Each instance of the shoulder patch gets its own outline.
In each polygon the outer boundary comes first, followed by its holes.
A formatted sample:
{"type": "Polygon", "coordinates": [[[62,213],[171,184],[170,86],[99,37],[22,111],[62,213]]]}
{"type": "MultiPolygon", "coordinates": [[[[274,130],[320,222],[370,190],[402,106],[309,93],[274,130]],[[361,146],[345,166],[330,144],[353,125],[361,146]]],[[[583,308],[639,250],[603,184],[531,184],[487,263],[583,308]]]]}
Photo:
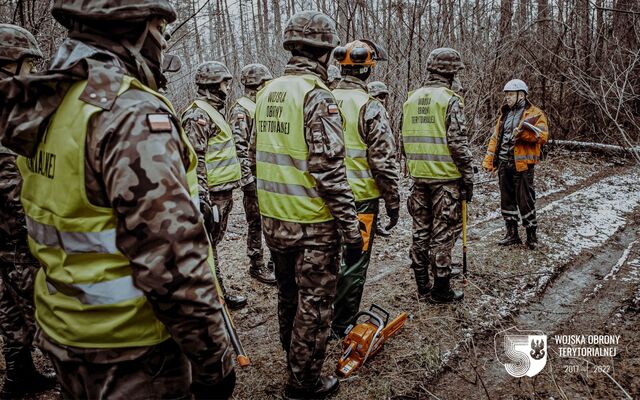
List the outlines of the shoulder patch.
{"type": "Polygon", "coordinates": [[[171,118],[169,114],[147,114],[147,121],[149,125],[151,132],[170,132],[172,129],[171,118]]]}
{"type": "Polygon", "coordinates": [[[337,105],[335,104],[329,104],[327,109],[329,114],[337,114],[339,111],[339,109],[337,105]]]}
{"type": "Polygon", "coordinates": [[[207,121],[205,119],[201,118],[198,118],[196,122],[198,125],[205,126],[207,125],[207,121]]]}

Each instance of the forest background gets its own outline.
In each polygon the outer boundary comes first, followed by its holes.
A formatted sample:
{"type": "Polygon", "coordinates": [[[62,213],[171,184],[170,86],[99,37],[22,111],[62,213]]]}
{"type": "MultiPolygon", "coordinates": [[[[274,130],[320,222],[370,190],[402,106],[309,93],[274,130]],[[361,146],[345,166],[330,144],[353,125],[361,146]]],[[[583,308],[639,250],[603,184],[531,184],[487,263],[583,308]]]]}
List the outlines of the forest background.
{"type": "MultiPolygon", "coordinates": [[[[318,9],[336,19],[342,43],[361,38],[373,39],[387,50],[390,60],[378,64],[371,79],[384,81],[391,91],[388,108],[394,128],[398,126],[402,105],[408,92],[421,86],[427,76],[425,63],[430,50],[439,47],[453,47],[461,52],[466,67],[461,76],[471,140],[479,146],[487,141],[503,98],[501,90],[505,82],[513,78],[523,79],[529,84],[531,101],[549,114],[551,138],[589,141],[620,145],[626,148],[640,144],[640,0],[288,0],[182,0],[173,2],[178,12],[178,21],[173,24],[169,51],[182,57],[183,69],[170,77],[167,94],[178,110],[185,107],[196,92],[192,77],[199,63],[211,60],[224,61],[236,78],[245,64],[257,62],[267,65],[276,76],[282,74],[289,56],[281,44],[282,32],[289,16],[303,9],[318,9]]],[[[51,57],[67,33],[50,15],[52,0],[0,0],[0,22],[19,24],[34,33],[46,57],[51,57]]],[[[243,93],[238,79],[234,79],[232,99],[243,93]]]]}

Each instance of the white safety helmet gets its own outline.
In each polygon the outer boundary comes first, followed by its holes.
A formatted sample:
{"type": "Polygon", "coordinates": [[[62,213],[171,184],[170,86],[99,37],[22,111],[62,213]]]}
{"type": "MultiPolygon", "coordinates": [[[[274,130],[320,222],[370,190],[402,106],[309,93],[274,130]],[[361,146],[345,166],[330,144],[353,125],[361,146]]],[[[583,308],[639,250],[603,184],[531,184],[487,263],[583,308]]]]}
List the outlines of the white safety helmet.
{"type": "Polygon", "coordinates": [[[526,93],[528,96],[528,88],[527,84],[523,81],[519,79],[512,79],[505,84],[503,91],[506,92],[513,92],[522,91],[526,93]]]}

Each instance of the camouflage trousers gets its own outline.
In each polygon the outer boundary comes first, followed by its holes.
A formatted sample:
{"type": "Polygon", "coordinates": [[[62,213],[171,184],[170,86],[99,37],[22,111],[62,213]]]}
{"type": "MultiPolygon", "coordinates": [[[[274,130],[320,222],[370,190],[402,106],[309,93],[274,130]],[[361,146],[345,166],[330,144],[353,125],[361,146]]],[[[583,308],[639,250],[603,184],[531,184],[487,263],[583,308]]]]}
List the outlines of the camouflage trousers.
{"type": "MultiPolygon", "coordinates": [[[[63,397],[67,399],[124,399],[128,400],[145,399],[192,399],[190,389],[191,375],[189,362],[173,339],[169,339],[162,343],[148,348],[136,357],[124,357],[116,361],[102,350],[95,352],[90,349],[80,349],[56,346],[49,348],[46,343],[51,339],[44,339],[40,331],[37,340],[39,346],[49,357],[57,374],[63,397]]],[[[130,354],[137,355],[135,351],[130,354]]]]}
{"type": "Polygon", "coordinates": [[[262,242],[262,219],[259,210],[257,194],[256,190],[243,189],[243,203],[247,224],[247,256],[249,257],[251,265],[256,267],[264,265],[262,242]]]}
{"type": "Polygon", "coordinates": [[[210,235],[212,243],[214,257],[216,268],[219,268],[220,263],[218,258],[217,247],[218,245],[223,239],[227,229],[229,216],[232,210],[233,204],[233,190],[224,190],[226,191],[210,192],[211,204],[213,208],[217,208],[217,210],[219,217],[218,221],[213,224],[214,228],[210,235]]]}
{"type": "Polygon", "coordinates": [[[330,334],[339,263],[340,247],[336,246],[319,246],[287,249],[286,251],[271,248],[278,288],[278,312],[280,332],[280,339],[288,360],[289,384],[299,387],[310,387],[315,385],[320,376],[325,357],[327,341],[330,334]]]}
{"type": "Polygon", "coordinates": [[[427,268],[432,267],[433,277],[448,277],[451,272],[451,254],[455,243],[460,234],[462,227],[461,198],[460,189],[458,180],[448,182],[430,183],[416,182],[413,187],[407,202],[408,210],[413,219],[412,244],[410,254],[413,266],[420,268],[427,268]]]}
{"type": "Polygon", "coordinates": [[[31,347],[35,329],[34,314],[33,286],[35,277],[39,264],[31,254],[28,248],[24,213],[19,198],[22,181],[15,163],[16,155],[0,154],[0,332],[3,338],[5,347],[31,347]]]}
{"type": "Polygon", "coordinates": [[[351,322],[356,313],[359,311],[372,250],[379,205],[378,199],[368,201],[356,202],[356,206],[361,234],[364,242],[363,252],[359,260],[352,265],[346,265],[343,260],[340,267],[340,272],[337,285],[337,290],[334,305],[334,316],[332,328],[337,335],[342,336],[344,332],[351,322]]]}

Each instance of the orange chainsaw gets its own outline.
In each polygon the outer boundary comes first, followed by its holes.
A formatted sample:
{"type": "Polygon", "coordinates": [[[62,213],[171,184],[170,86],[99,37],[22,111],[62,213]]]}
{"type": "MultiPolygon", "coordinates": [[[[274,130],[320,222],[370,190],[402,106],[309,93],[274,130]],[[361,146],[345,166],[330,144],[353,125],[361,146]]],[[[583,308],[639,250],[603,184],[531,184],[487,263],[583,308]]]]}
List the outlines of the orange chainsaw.
{"type": "Polygon", "coordinates": [[[361,311],[356,314],[351,325],[346,330],[346,335],[343,341],[343,354],[338,361],[337,370],[338,375],[346,378],[380,350],[387,339],[397,333],[407,320],[408,316],[404,311],[389,323],[389,313],[377,305],[373,304],[368,311],[361,311]],[[358,320],[364,316],[370,317],[365,321],[358,324],[358,320]]]}

